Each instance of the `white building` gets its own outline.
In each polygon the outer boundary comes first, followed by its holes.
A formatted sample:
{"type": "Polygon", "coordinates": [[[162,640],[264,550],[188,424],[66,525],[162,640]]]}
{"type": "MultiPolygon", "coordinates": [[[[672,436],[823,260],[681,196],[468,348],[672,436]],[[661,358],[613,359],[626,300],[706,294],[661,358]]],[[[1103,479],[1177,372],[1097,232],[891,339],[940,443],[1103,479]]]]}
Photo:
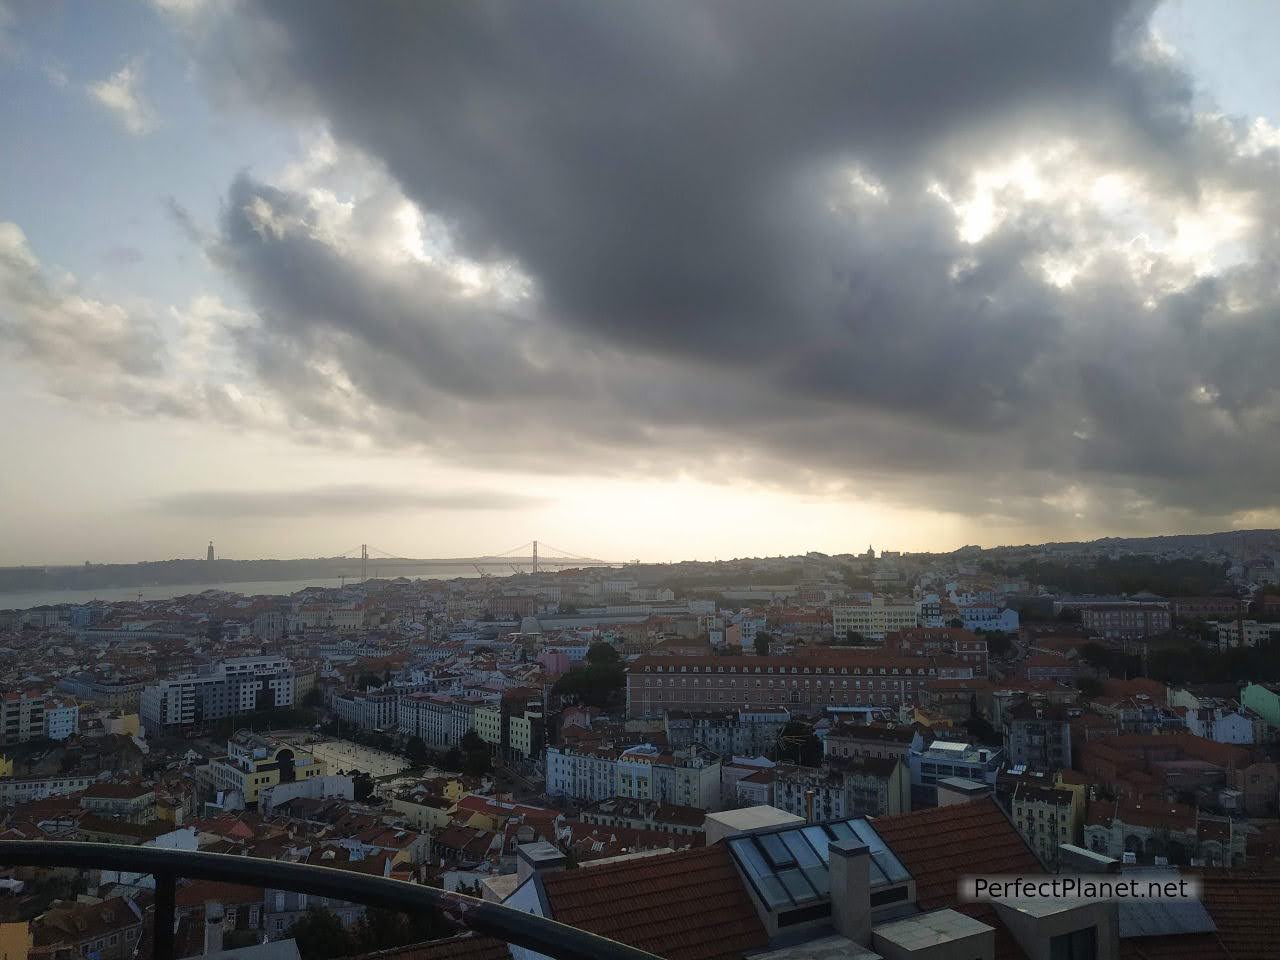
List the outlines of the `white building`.
{"type": "Polygon", "coordinates": [[[715,755],[696,750],[664,752],[649,743],[624,749],[551,747],[546,750],[547,788],[549,794],[592,803],[615,797],[622,797],[715,810],[720,806],[720,761],[715,755]]]}
{"type": "Polygon", "coordinates": [[[44,734],[48,739],[58,741],[64,740],[78,733],[79,711],[79,706],[73,702],[55,700],[46,702],[44,717],[44,734]]]}
{"type": "Polygon", "coordinates": [[[1268,623],[1251,620],[1242,620],[1238,621],[1209,621],[1208,626],[1216,632],[1219,649],[1239,647],[1253,647],[1280,638],[1280,623],[1268,623]]]}

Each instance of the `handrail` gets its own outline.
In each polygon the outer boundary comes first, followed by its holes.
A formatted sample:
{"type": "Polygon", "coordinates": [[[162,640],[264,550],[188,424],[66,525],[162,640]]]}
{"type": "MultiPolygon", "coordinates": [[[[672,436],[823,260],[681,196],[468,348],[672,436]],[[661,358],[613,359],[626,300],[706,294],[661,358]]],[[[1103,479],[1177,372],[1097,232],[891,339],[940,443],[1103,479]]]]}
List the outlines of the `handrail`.
{"type": "Polygon", "coordinates": [[[377,877],[329,867],[226,854],[76,841],[0,841],[0,865],[114,870],[155,876],[157,885],[154,960],[173,960],[174,882],[177,877],[244,884],[292,891],[408,913],[434,906],[466,928],[562,960],[660,960],[656,955],[547,918],[449,891],[385,877],[377,877]]]}

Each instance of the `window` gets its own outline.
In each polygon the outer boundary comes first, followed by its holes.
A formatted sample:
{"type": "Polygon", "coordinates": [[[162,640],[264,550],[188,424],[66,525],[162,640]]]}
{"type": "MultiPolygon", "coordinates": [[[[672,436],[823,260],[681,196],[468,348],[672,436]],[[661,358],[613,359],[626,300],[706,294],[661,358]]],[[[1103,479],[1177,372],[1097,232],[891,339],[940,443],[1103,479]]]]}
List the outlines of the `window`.
{"type": "Polygon", "coordinates": [[[1097,960],[1097,942],[1096,927],[1090,927],[1053,937],[1050,942],[1050,960],[1097,960]]]}

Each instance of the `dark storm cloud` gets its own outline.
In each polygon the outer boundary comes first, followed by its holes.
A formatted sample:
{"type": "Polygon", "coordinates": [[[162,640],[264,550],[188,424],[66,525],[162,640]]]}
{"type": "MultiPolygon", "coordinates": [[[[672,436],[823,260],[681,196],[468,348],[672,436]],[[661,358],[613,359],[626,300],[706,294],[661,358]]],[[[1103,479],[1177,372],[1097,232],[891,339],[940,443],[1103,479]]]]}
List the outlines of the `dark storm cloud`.
{"type": "MultiPolygon", "coordinates": [[[[529,296],[513,300],[463,292],[438,262],[382,267],[331,241],[310,197],[240,176],[232,186],[211,254],[248,293],[264,322],[240,343],[260,374],[308,418],[469,459],[608,471],[701,467],[727,455],[788,486],[833,479],[924,505],[1025,515],[1061,509],[1039,499],[1075,484],[1100,493],[1089,509],[1132,520],[1134,502],[1209,515],[1275,505],[1280,443],[1275,231],[1260,230],[1256,261],[1171,292],[1142,290],[1114,252],[1099,254],[1068,292],[1047,283],[1039,259],[1080,254],[1081,238],[1054,211],[1027,205],[973,245],[957,238],[954,210],[924,189],[933,181],[961,185],[972,169],[1063,138],[1084,144],[1097,164],[1139,171],[1170,199],[1196,202],[1211,179],[1237,190],[1265,190],[1276,181],[1276,156],[1239,157],[1233,133],[1195,122],[1190,81],[1173,64],[1138,55],[1150,4],[1094,3],[348,4],[276,1],[245,5],[196,43],[221,93],[325,122],[337,140],[380,163],[412,201],[447,223],[460,253],[481,263],[512,262],[532,281],[529,296]],[[838,202],[852,164],[880,183],[882,196],[838,202]]],[[[1256,193],[1254,216],[1276,225],[1274,202],[1256,193]]]]}
{"type": "Polygon", "coordinates": [[[192,518],[293,518],[297,517],[410,512],[526,509],[542,502],[539,498],[496,491],[470,490],[451,492],[423,492],[366,485],[352,484],[298,490],[268,491],[195,491],[167,496],[156,504],[162,511],[178,516],[192,518]]]}

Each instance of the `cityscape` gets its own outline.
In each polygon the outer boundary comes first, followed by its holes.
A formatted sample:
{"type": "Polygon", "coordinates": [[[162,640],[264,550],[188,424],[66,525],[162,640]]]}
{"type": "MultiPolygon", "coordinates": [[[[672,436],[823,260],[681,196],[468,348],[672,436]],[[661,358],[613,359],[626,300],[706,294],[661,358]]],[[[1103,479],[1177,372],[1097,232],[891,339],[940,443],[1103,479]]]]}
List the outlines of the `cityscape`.
{"type": "MultiPolygon", "coordinates": [[[[708,562],[567,566],[439,578],[371,577],[274,596],[214,589],[152,600],[69,602],[0,611],[0,841],[87,842],[319,866],[479,899],[575,926],[661,958],[1037,956],[1070,930],[1086,930],[1098,957],[1274,956],[1280,888],[1280,530],[912,554],[887,549],[708,562]],[[1150,876],[1153,871],[1198,878],[1201,898],[1178,905],[1062,898],[1027,922],[1013,905],[962,900],[959,885],[970,874],[1150,876]]],[[[468,930],[439,905],[408,916],[353,901],[274,888],[245,869],[243,882],[179,881],[173,897],[173,956],[521,957],[526,949],[468,930]]],[[[153,950],[156,880],[141,873],[11,867],[4,873],[7,956],[120,960],[153,950]]]]}
{"type": "Polygon", "coordinates": [[[1280,2],[1199,0],[0,0],[0,960],[1280,960],[1280,2]]]}

